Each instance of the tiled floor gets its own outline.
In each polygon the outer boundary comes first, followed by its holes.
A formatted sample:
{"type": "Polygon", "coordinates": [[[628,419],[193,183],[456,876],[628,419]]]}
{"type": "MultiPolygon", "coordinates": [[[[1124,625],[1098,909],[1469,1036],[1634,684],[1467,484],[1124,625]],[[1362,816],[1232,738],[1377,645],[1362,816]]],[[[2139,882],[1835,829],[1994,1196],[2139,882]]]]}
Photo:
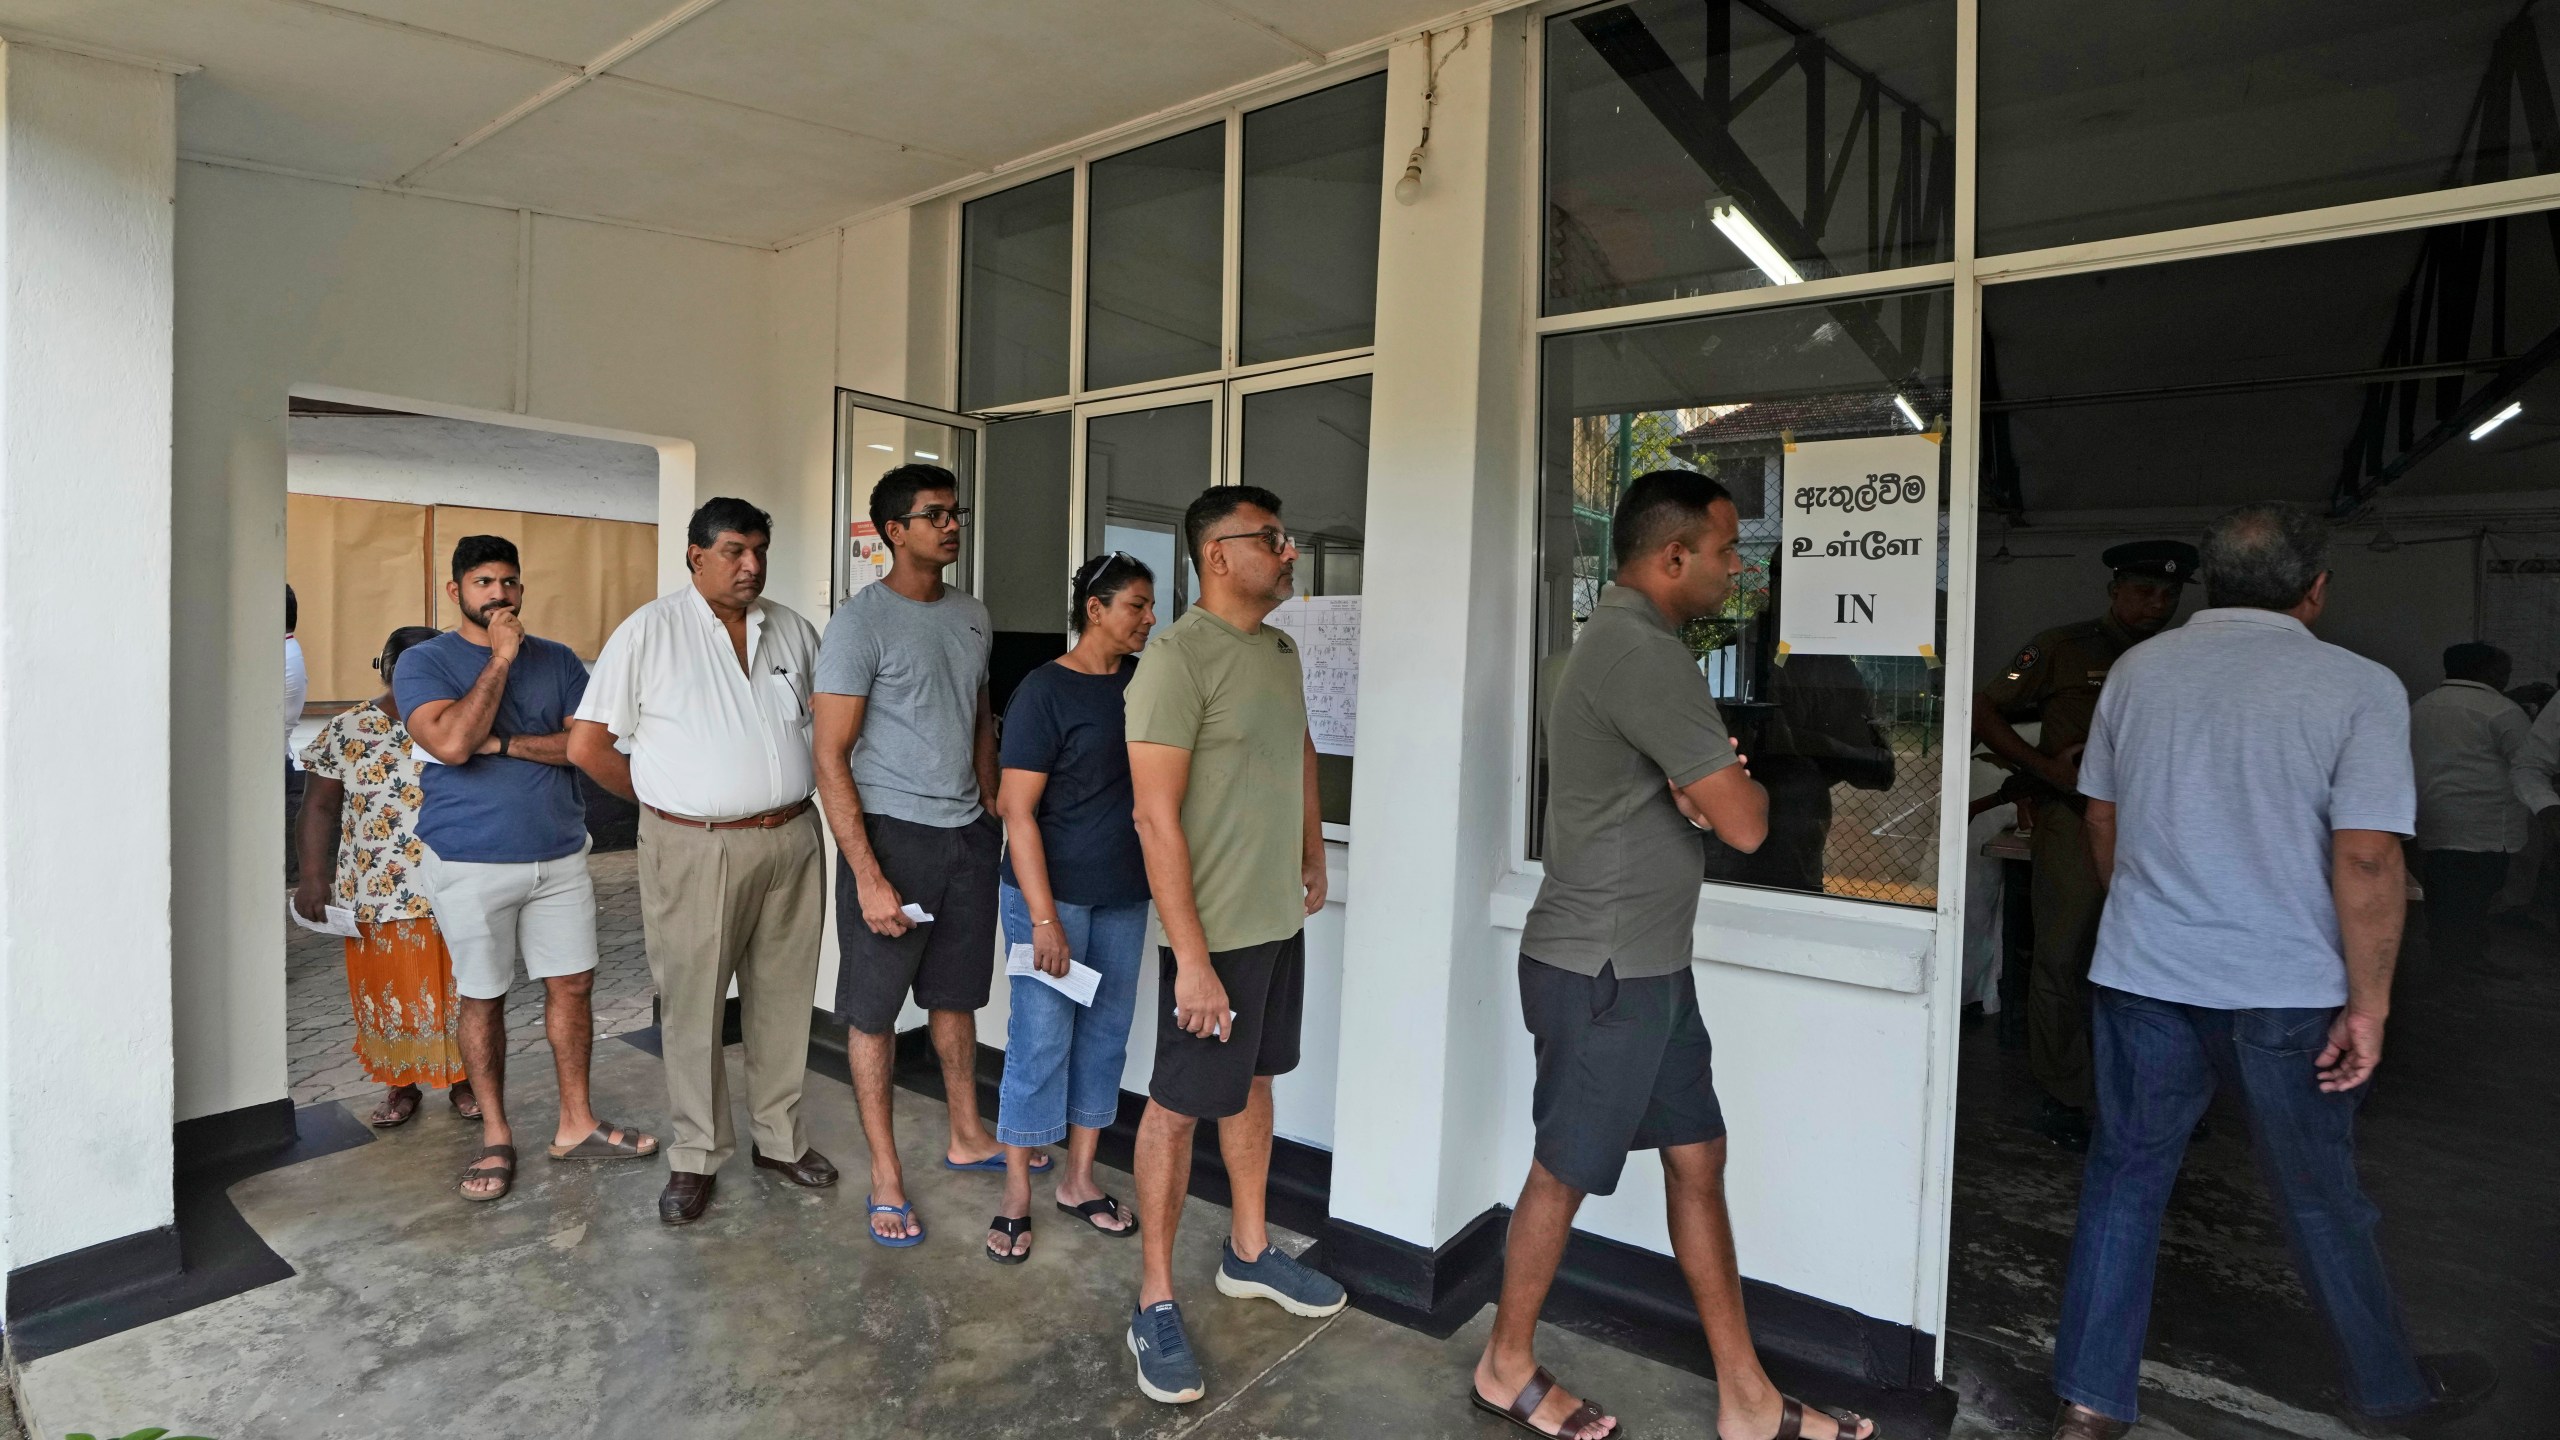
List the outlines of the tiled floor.
{"type": "MultiPolygon", "coordinates": [[[[349,1009],[341,940],[288,925],[287,954],[288,1077],[294,1104],[377,1097],[383,1086],[366,1075],[352,1052],[354,1028],[349,1009]]],[[[635,850],[591,855],[589,863],[597,891],[600,962],[594,996],[595,1034],[598,1040],[649,1026],[654,992],[643,946],[635,850]]],[[[520,979],[510,992],[507,1012],[511,1057],[543,1052],[541,986],[520,979]]]]}

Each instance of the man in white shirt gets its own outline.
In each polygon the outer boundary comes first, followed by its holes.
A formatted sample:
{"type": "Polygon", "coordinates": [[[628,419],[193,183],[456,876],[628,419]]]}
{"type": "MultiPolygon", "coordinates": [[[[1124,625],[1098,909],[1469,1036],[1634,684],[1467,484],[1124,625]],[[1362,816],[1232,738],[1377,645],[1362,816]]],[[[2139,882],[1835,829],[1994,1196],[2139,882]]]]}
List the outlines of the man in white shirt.
{"type": "Polygon", "coordinates": [[[771,517],[742,499],[714,498],[698,509],[687,528],[690,586],[641,607],[619,626],[600,654],[570,729],[569,758],[598,783],[642,805],[640,867],[646,948],[660,998],[663,1055],[674,1135],[658,1215],[665,1224],[689,1224],[707,1210],[718,1170],[735,1151],[721,1038],[726,995],[733,975],[739,988],[754,1163],[806,1188],[832,1186],[837,1170],[807,1143],[800,1105],[823,918],[822,844],[814,806],[809,702],[819,634],[803,616],[764,598],[771,517]]]}
{"type": "Polygon", "coordinates": [[[2444,684],[2412,703],[2410,723],[2418,802],[2416,824],[2430,953],[2435,962],[2479,966],[2487,957],[2489,904],[2505,882],[2511,856],[2526,846],[2529,818],[2524,797],[2532,785],[2525,773],[2531,728],[2520,707],[2502,693],[2512,674],[2511,658],[2495,646],[2468,641],[2443,652],[2444,684]]]}

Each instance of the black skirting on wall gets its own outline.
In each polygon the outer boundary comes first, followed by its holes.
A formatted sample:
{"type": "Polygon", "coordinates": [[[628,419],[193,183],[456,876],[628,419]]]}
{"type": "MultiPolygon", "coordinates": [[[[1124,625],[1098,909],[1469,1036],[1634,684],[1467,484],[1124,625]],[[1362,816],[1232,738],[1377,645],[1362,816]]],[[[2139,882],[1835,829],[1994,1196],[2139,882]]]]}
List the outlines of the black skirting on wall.
{"type": "Polygon", "coordinates": [[[110,1296],[175,1278],[181,1270],[181,1251],[178,1231],[174,1224],[147,1229],[13,1269],[7,1278],[6,1325],[13,1334],[29,1321],[72,1304],[110,1296]]]}

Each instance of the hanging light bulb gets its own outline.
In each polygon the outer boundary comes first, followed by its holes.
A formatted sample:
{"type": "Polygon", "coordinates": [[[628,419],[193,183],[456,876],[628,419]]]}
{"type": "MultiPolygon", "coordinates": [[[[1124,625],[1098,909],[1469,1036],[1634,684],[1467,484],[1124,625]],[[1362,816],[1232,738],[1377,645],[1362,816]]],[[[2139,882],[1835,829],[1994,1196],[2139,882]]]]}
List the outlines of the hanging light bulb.
{"type": "Polygon", "coordinates": [[[1429,143],[1437,96],[1437,81],[1449,58],[1465,47],[1471,35],[1471,27],[1462,28],[1458,43],[1446,54],[1433,59],[1435,35],[1427,30],[1424,35],[1426,80],[1423,121],[1417,145],[1411,153],[1403,174],[1395,184],[1392,193],[1399,204],[1414,204],[1422,192],[1424,156],[1429,143]]]}
{"type": "Polygon", "coordinates": [[[1422,151],[1418,147],[1413,153],[1403,174],[1393,188],[1394,197],[1401,204],[1411,205],[1420,196],[1422,185],[1422,151]]]}

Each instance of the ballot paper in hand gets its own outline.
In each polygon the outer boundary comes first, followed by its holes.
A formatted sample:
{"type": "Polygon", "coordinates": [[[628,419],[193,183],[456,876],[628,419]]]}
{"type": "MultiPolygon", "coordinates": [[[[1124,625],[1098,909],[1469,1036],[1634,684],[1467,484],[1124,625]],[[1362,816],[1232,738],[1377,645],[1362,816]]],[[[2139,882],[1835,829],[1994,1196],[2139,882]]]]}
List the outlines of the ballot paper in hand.
{"type": "Polygon", "coordinates": [[[1091,1006],[1101,978],[1098,970],[1071,959],[1067,976],[1054,976],[1038,968],[1034,961],[1034,949],[1029,943],[1011,945],[1007,968],[1008,976],[1028,976],[1057,990],[1079,1005],[1091,1006]]]}
{"type": "Polygon", "coordinates": [[[324,907],[324,921],[314,922],[306,918],[295,907],[288,905],[288,912],[293,921],[304,929],[320,934],[357,939],[360,935],[352,907],[329,905],[324,907]]]}
{"type": "Polygon", "coordinates": [[[935,917],[923,909],[918,903],[907,902],[902,905],[902,914],[913,923],[932,923],[935,917]]]}

